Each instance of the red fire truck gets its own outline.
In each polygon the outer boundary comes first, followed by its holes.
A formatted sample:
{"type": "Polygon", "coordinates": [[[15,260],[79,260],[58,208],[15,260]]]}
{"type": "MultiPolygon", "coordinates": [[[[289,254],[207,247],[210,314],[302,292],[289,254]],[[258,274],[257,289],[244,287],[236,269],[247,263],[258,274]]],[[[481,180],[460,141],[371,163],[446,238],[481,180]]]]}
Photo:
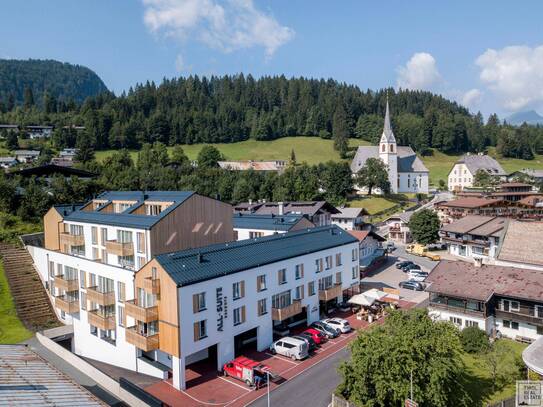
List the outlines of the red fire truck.
{"type": "Polygon", "coordinates": [[[265,383],[268,375],[272,378],[276,376],[271,372],[269,367],[246,357],[241,356],[227,363],[223,367],[223,374],[226,376],[230,376],[246,383],[248,387],[254,386],[256,382],[265,383]]]}

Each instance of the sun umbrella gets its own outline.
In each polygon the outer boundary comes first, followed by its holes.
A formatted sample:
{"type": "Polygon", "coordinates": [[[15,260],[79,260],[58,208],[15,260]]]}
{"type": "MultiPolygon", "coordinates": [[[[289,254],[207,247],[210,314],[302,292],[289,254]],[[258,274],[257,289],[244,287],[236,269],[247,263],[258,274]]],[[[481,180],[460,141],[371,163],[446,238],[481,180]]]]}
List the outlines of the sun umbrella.
{"type": "Polygon", "coordinates": [[[366,297],[364,294],[356,294],[348,300],[348,303],[354,304],[362,306],[369,306],[373,304],[375,300],[376,299],[366,297]]]}

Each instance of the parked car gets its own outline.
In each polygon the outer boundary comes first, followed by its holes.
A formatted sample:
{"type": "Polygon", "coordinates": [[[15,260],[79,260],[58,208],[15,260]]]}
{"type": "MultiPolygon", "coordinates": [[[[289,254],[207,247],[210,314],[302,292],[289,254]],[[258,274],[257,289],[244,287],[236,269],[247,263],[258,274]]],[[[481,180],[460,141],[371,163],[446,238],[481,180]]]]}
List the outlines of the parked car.
{"type": "Polygon", "coordinates": [[[410,270],[421,270],[421,267],[418,265],[414,263],[403,267],[402,270],[404,272],[408,272],[410,270]]]}
{"type": "Polygon", "coordinates": [[[326,342],[328,338],[325,334],[317,330],[312,328],[309,328],[302,332],[302,334],[311,336],[314,341],[315,341],[317,345],[320,345],[326,342]]]}
{"type": "Polygon", "coordinates": [[[429,273],[427,272],[422,271],[414,269],[407,272],[407,275],[410,280],[419,281],[423,281],[428,277],[429,273]]]}
{"type": "Polygon", "coordinates": [[[311,324],[310,327],[322,333],[328,337],[329,338],[335,338],[339,336],[340,335],[340,331],[338,329],[334,328],[327,324],[322,322],[323,321],[318,321],[311,324]]]}
{"type": "Polygon", "coordinates": [[[396,265],[395,265],[397,269],[401,269],[406,266],[414,264],[412,261],[403,261],[396,263],[396,265]]]}
{"type": "Polygon", "coordinates": [[[271,372],[269,367],[260,363],[242,356],[241,356],[223,365],[223,372],[224,376],[229,376],[247,383],[245,384],[250,387],[258,383],[258,381],[265,382],[269,373],[271,377],[276,376],[271,372]]]}
{"type": "Polygon", "coordinates": [[[340,330],[342,334],[343,333],[347,333],[351,331],[351,327],[348,321],[344,319],[340,318],[329,318],[331,319],[326,319],[322,322],[324,322],[333,327],[340,330]]]}
{"type": "Polygon", "coordinates": [[[431,243],[433,244],[429,244],[426,246],[428,250],[432,251],[437,250],[445,250],[447,249],[447,245],[444,243],[431,243]]]}
{"type": "Polygon", "coordinates": [[[409,281],[403,281],[398,284],[402,288],[417,291],[423,291],[424,289],[424,284],[420,282],[408,280],[409,281]]]}
{"type": "Polygon", "coordinates": [[[291,337],[285,337],[273,343],[270,347],[270,352],[273,354],[279,354],[290,358],[293,360],[302,360],[308,356],[308,346],[306,342],[302,340],[291,337]]]}
{"type": "Polygon", "coordinates": [[[391,253],[394,249],[395,251],[395,246],[394,242],[391,241],[387,241],[385,247],[387,252],[391,253]]]}
{"type": "Polygon", "coordinates": [[[316,349],[317,347],[316,343],[310,335],[308,335],[301,333],[302,334],[292,336],[293,338],[303,340],[308,346],[308,351],[310,352],[316,349]]]}

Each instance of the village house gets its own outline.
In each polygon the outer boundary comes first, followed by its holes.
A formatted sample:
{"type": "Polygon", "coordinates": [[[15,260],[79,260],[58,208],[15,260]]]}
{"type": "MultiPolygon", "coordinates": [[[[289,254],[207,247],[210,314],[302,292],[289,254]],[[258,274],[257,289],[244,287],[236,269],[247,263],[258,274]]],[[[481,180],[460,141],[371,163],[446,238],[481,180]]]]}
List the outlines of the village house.
{"type": "Polygon", "coordinates": [[[461,158],[455,163],[448,176],[448,191],[460,191],[468,187],[472,187],[474,182],[474,178],[477,172],[481,170],[487,172],[488,174],[501,180],[505,180],[506,174],[500,164],[493,158],[487,155],[479,154],[474,155],[468,153],[461,158]]]}
{"type": "Polygon", "coordinates": [[[340,207],[342,208],[337,208],[339,212],[331,215],[332,224],[336,225],[345,230],[360,230],[364,229],[366,224],[363,218],[368,215],[367,211],[363,208],[352,208],[340,207]]]}
{"type": "Polygon", "coordinates": [[[387,240],[371,230],[352,230],[348,232],[358,240],[359,244],[359,262],[361,277],[363,277],[365,273],[369,272],[379,266],[382,262],[386,260],[386,251],[381,244],[387,240]]]}
{"type": "Polygon", "coordinates": [[[287,166],[287,161],[283,160],[257,161],[249,160],[244,161],[218,161],[219,167],[225,169],[235,171],[245,171],[249,170],[260,171],[269,171],[280,172],[284,170],[287,166]]]}
{"type": "Polygon", "coordinates": [[[298,214],[280,215],[271,214],[267,215],[263,214],[259,215],[250,213],[233,213],[234,240],[239,240],[250,239],[277,234],[286,233],[292,231],[311,228],[316,226],[303,215],[298,214]]]}
{"type": "Polygon", "coordinates": [[[412,237],[411,232],[409,226],[409,221],[411,217],[414,213],[414,211],[406,211],[399,214],[392,215],[385,221],[387,226],[388,232],[388,239],[406,244],[412,242],[412,237]]]}

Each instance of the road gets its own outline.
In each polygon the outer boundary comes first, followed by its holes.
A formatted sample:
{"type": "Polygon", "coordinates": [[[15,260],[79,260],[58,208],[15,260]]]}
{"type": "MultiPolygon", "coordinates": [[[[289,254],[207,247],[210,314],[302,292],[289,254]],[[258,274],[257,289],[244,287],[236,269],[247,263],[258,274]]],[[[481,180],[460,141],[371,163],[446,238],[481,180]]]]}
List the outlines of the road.
{"type": "MultiPolygon", "coordinates": [[[[337,368],[342,360],[348,359],[349,353],[348,348],[344,348],[306,371],[293,379],[288,381],[270,393],[270,406],[291,407],[298,407],[302,405],[314,407],[327,407],[331,400],[331,395],[339,383],[340,378],[337,372],[337,368]]],[[[267,407],[267,398],[265,396],[250,404],[250,406],[257,407],[267,407]]]]}

